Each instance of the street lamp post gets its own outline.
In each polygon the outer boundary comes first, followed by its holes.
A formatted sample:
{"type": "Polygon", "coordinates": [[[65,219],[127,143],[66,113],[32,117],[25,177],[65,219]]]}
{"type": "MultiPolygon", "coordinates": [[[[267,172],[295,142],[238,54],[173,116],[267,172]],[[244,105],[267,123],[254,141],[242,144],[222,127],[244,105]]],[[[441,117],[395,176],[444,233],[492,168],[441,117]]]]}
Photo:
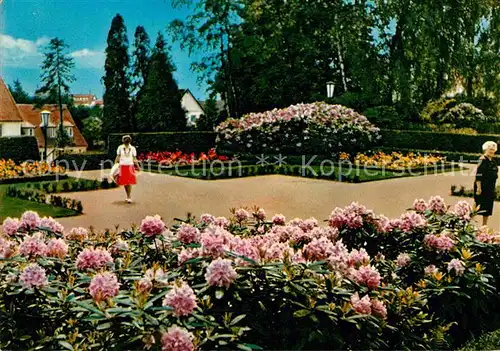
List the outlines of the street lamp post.
{"type": "Polygon", "coordinates": [[[49,122],[50,112],[48,111],[42,111],[41,114],[42,124],[44,132],[44,152],[43,157],[44,161],[47,161],[47,131],[49,122]]]}
{"type": "Polygon", "coordinates": [[[328,98],[332,98],[334,94],[334,82],[330,81],[326,83],[327,87],[327,96],[328,98]]]}

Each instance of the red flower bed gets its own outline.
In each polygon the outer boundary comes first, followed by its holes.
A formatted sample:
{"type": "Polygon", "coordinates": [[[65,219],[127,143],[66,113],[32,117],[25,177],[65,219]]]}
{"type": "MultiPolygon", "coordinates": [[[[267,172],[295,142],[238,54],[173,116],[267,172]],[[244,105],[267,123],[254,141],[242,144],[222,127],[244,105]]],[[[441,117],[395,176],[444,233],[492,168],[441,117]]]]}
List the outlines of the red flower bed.
{"type": "Polygon", "coordinates": [[[138,156],[139,161],[148,162],[154,161],[162,165],[188,165],[200,163],[206,161],[220,161],[224,162],[230,160],[230,158],[222,155],[218,155],[214,148],[212,148],[206,153],[203,152],[199,154],[193,153],[184,153],[181,151],[170,152],[170,151],[142,153],[138,156]]]}

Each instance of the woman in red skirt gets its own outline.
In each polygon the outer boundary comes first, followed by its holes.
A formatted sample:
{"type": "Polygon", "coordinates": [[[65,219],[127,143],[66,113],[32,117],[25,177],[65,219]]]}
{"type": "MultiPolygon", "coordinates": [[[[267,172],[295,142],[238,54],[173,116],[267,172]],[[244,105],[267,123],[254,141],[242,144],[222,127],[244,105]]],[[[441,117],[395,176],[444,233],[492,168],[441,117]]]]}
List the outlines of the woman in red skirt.
{"type": "Polygon", "coordinates": [[[115,163],[119,163],[120,167],[119,175],[118,180],[118,184],[124,186],[126,193],[126,203],[131,203],[132,202],[131,198],[132,186],[136,184],[135,167],[139,168],[137,158],[137,152],[135,147],[131,145],[132,139],[130,135],[124,135],[122,139],[123,144],[118,147],[117,151],[117,155],[115,163]]]}

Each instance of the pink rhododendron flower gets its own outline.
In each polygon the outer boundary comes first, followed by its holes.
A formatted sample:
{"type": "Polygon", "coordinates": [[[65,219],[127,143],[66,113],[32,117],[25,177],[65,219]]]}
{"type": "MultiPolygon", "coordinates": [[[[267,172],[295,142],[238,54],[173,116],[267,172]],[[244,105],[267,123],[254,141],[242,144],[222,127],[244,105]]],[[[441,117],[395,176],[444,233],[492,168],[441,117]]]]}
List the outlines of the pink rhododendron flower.
{"type": "Polygon", "coordinates": [[[229,244],[231,239],[233,235],[224,229],[217,227],[213,228],[206,228],[201,235],[201,240],[200,240],[203,256],[220,257],[225,251],[229,249],[229,244]]]}
{"type": "Polygon", "coordinates": [[[468,220],[471,219],[470,214],[472,210],[470,204],[466,201],[459,201],[454,207],[453,212],[456,216],[464,220],[468,220]]]}
{"type": "Polygon", "coordinates": [[[448,264],[448,271],[450,272],[453,270],[456,275],[459,276],[463,275],[463,274],[465,271],[465,266],[463,262],[461,260],[457,259],[452,259],[448,264]]]}
{"type": "Polygon", "coordinates": [[[406,213],[402,215],[400,219],[401,221],[399,225],[400,229],[406,232],[412,231],[413,229],[422,228],[427,224],[425,217],[418,213],[412,212],[406,212],[406,213]]]}
{"type": "Polygon", "coordinates": [[[490,229],[486,226],[482,226],[477,230],[476,235],[476,239],[481,242],[486,243],[496,243],[498,242],[500,238],[498,234],[493,234],[490,229]]]}
{"type": "Polygon", "coordinates": [[[371,307],[372,313],[380,318],[385,319],[387,318],[387,311],[386,307],[383,302],[373,299],[371,301],[371,307]]]}
{"type": "Polygon", "coordinates": [[[353,308],[357,313],[362,314],[371,314],[372,312],[372,305],[369,296],[367,295],[360,299],[359,295],[357,292],[351,296],[350,300],[353,308]]]}
{"type": "Polygon", "coordinates": [[[67,243],[62,239],[57,239],[53,238],[48,242],[46,254],[50,257],[56,257],[62,259],[67,256],[69,248],[68,247],[67,243]]]}
{"type": "Polygon", "coordinates": [[[190,286],[186,282],[181,282],[180,285],[176,284],[170,290],[165,297],[163,301],[163,306],[169,306],[173,308],[175,315],[179,317],[183,316],[187,316],[193,313],[193,312],[197,306],[196,300],[196,296],[194,292],[190,286]]]}
{"type": "Polygon", "coordinates": [[[36,229],[39,225],[40,223],[40,219],[39,215],[35,212],[31,211],[27,211],[22,215],[20,227],[24,230],[32,230],[36,229]]]}
{"type": "Polygon", "coordinates": [[[89,232],[86,228],[80,227],[76,228],[72,228],[65,236],[66,240],[70,240],[79,241],[81,242],[87,239],[88,239],[89,232]]]}
{"type": "Polygon", "coordinates": [[[154,215],[156,216],[148,216],[143,219],[141,223],[140,230],[146,237],[153,237],[159,235],[163,233],[166,227],[164,223],[159,215],[154,215]]]}
{"type": "Polygon", "coordinates": [[[198,248],[190,248],[186,249],[183,249],[178,255],[178,261],[179,265],[181,265],[185,263],[185,262],[198,257],[201,256],[201,250],[198,248]]]}
{"type": "Polygon", "coordinates": [[[182,328],[175,326],[171,326],[166,333],[164,333],[161,339],[162,347],[162,351],[194,351],[195,347],[193,343],[194,336],[186,330],[182,328]]]}
{"type": "Polygon", "coordinates": [[[443,214],[445,213],[447,208],[445,202],[443,198],[439,196],[435,196],[430,198],[428,208],[432,211],[438,214],[443,214]]]}
{"type": "Polygon", "coordinates": [[[238,222],[242,222],[250,218],[250,214],[244,209],[239,209],[235,211],[235,217],[238,222]]]}
{"type": "Polygon", "coordinates": [[[407,266],[411,261],[411,260],[410,256],[406,253],[401,253],[397,256],[396,263],[399,268],[407,266]]]}
{"type": "Polygon", "coordinates": [[[19,279],[22,286],[26,288],[40,288],[48,285],[48,280],[46,276],[46,270],[36,263],[32,263],[26,267],[21,274],[19,279]]]}
{"type": "Polygon", "coordinates": [[[79,254],[76,261],[76,265],[79,270],[84,270],[91,269],[98,270],[107,266],[114,263],[113,259],[110,253],[106,250],[99,248],[86,248],[79,254]]]}
{"type": "Polygon", "coordinates": [[[214,216],[210,214],[202,214],[200,217],[200,222],[204,224],[209,225],[215,224],[215,220],[216,220],[214,216]]]}
{"type": "Polygon", "coordinates": [[[392,230],[392,226],[390,220],[386,216],[382,215],[381,215],[376,219],[375,224],[378,233],[387,233],[392,230]]]}
{"type": "MultiPolygon", "coordinates": [[[[233,245],[231,250],[236,254],[252,260],[258,262],[260,261],[260,257],[259,250],[253,246],[251,240],[245,239],[233,245]]],[[[236,264],[240,266],[245,266],[251,263],[241,258],[236,259],[236,264]]]]}
{"type": "Polygon", "coordinates": [[[47,246],[41,233],[35,233],[31,236],[27,236],[23,241],[19,247],[19,251],[21,255],[30,257],[43,256],[47,253],[47,246]]]}
{"type": "Polygon", "coordinates": [[[318,239],[322,237],[325,237],[333,242],[339,237],[339,232],[338,228],[330,227],[315,227],[310,233],[311,240],[312,238],[316,238],[318,239]]]}
{"type": "Polygon", "coordinates": [[[60,234],[64,232],[64,228],[61,224],[57,222],[51,217],[45,217],[40,220],[39,226],[44,228],[48,228],[52,232],[60,234]]]}
{"type": "Polygon", "coordinates": [[[200,237],[201,235],[199,229],[191,225],[187,224],[182,224],[180,228],[179,228],[177,232],[177,236],[178,240],[185,244],[196,243],[200,241],[200,237]]]}
{"type": "Polygon", "coordinates": [[[115,243],[111,246],[110,251],[111,254],[117,256],[115,255],[119,255],[129,251],[129,246],[127,242],[119,238],[118,238],[115,243]]]}
{"type": "Polygon", "coordinates": [[[269,261],[284,261],[285,257],[293,256],[293,251],[287,243],[282,243],[269,241],[264,247],[265,253],[264,258],[269,261]]]}
{"type": "Polygon", "coordinates": [[[314,228],[318,227],[318,221],[314,218],[310,218],[300,222],[298,225],[304,232],[308,232],[313,230],[314,228]]]}
{"type": "Polygon", "coordinates": [[[349,259],[349,252],[346,246],[339,239],[332,247],[330,255],[327,260],[330,268],[338,271],[344,274],[348,273],[349,267],[348,263],[349,259]]]}
{"type": "Polygon", "coordinates": [[[136,285],[136,289],[139,294],[144,294],[142,295],[149,294],[153,287],[153,282],[147,278],[143,278],[139,280],[136,285]]]}
{"type": "Polygon", "coordinates": [[[120,286],[117,276],[113,273],[107,272],[97,274],[92,280],[89,287],[89,291],[94,300],[98,302],[105,300],[105,299],[114,297],[118,295],[120,286]]]}
{"type": "Polygon", "coordinates": [[[368,265],[370,262],[370,257],[364,248],[361,248],[359,251],[355,249],[354,249],[349,253],[348,262],[349,265],[352,266],[368,265]]]}
{"type": "Polygon", "coordinates": [[[160,267],[154,267],[146,270],[145,275],[144,277],[152,281],[160,282],[166,279],[166,272],[160,267]]]}
{"type": "Polygon", "coordinates": [[[425,275],[430,276],[439,271],[434,265],[430,265],[428,266],[424,269],[424,271],[425,275]]]}
{"type": "Polygon", "coordinates": [[[266,217],[266,213],[264,209],[260,208],[256,211],[255,215],[257,219],[263,221],[266,217]]]}
{"type": "Polygon", "coordinates": [[[284,215],[280,214],[275,214],[277,215],[273,216],[272,221],[274,225],[285,225],[286,221],[286,217],[284,215]]]}
{"type": "Polygon", "coordinates": [[[215,220],[215,225],[222,228],[228,228],[230,224],[230,222],[227,218],[223,217],[217,217],[215,220]]]}
{"type": "Polygon", "coordinates": [[[8,217],[3,222],[2,229],[3,233],[10,236],[15,235],[18,231],[20,227],[20,223],[19,220],[8,217]]]}
{"type": "Polygon", "coordinates": [[[370,288],[375,288],[379,286],[381,281],[381,276],[378,271],[374,268],[370,266],[362,266],[358,269],[351,272],[355,280],[358,284],[364,285],[370,288]]]}
{"type": "Polygon", "coordinates": [[[333,210],[330,216],[329,220],[329,224],[331,227],[342,228],[346,227],[351,229],[355,229],[363,227],[365,217],[368,221],[373,221],[373,212],[368,210],[363,206],[355,202],[354,202],[347,206],[343,209],[338,207],[333,210]]]}
{"type": "Polygon", "coordinates": [[[451,251],[455,246],[453,239],[446,235],[440,234],[442,235],[428,234],[424,237],[423,244],[430,248],[436,249],[438,251],[451,251]]]}
{"type": "Polygon", "coordinates": [[[15,255],[15,243],[0,236],[0,259],[7,259],[15,255]]]}
{"type": "Polygon", "coordinates": [[[413,209],[418,212],[424,212],[428,209],[428,205],[426,201],[423,199],[416,199],[413,204],[413,209]]]}
{"type": "Polygon", "coordinates": [[[325,237],[318,239],[313,239],[309,244],[305,245],[303,249],[303,253],[304,257],[310,261],[319,261],[324,260],[330,256],[332,252],[333,248],[333,244],[330,240],[325,237]]]}
{"type": "Polygon", "coordinates": [[[232,283],[237,277],[237,273],[232,266],[232,261],[227,259],[218,258],[210,263],[210,264],[207,268],[205,276],[207,283],[212,286],[225,287],[229,287],[232,283]]]}

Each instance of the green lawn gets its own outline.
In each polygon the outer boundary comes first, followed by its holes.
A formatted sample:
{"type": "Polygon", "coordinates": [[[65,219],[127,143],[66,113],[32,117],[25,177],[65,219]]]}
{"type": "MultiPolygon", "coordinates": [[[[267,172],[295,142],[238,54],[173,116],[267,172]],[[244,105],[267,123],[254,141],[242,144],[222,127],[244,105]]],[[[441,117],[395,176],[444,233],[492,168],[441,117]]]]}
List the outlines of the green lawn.
{"type": "MultiPolygon", "coordinates": [[[[204,168],[195,167],[191,169],[180,169],[177,171],[169,168],[159,171],[153,168],[150,172],[207,180],[234,178],[274,174],[278,174],[336,181],[351,182],[365,182],[421,175],[426,174],[422,172],[414,172],[411,174],[404,171],[398,171],[374,169],[369,169],[365,171],[363,168],[354,168],[350,169],[328,166],[321,167],[317,165],[311,165],[304,174],[300,166],[296,165],[292,165],[279,169],[268,166],[244,165],[240,167],[235,166],[226,168],[214,167],[211,171],[209,167],[204,168]],[[272,168],[266,170],[267,166],[272,168]],[[313,170],[315,174],[310,171],[313,170]]],[[[449,165],[445,168],[437,167],[438,169],[428,168],[427,174],[434,174],[459,170],[461,167],[449,165]]]]}
{"type": "Polygon", "coordinates": [[[492,350],[500,350],[500,329],[492,332],[484,334],[479,337],[474,339],[462,347],[459,351],[492,350]]]}

